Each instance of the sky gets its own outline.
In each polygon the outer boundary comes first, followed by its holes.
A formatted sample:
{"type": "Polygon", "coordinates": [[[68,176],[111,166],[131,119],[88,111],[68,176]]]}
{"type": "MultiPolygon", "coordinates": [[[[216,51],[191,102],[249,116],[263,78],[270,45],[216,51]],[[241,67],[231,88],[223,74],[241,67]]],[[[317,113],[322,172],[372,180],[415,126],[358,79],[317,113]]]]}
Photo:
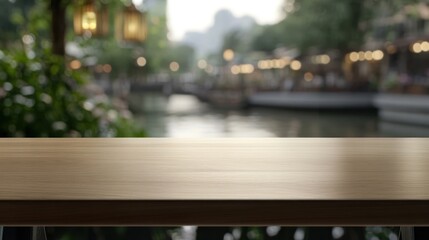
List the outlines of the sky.
{"type": "Polygon", "coordinates": [[[184,36],[186,32],[193,31],[203,32],[213,24],[215,14],[220,10],[225,9],[229,10],[237,17],[241,17],[247,15],[252,17],[260,24],[268,24],[277,22],[281,17],[281,7],[284,1],[285,0],[168,0],[168,5],[167,10],[170,34],[171,40],[180,41],[184,36]]]}

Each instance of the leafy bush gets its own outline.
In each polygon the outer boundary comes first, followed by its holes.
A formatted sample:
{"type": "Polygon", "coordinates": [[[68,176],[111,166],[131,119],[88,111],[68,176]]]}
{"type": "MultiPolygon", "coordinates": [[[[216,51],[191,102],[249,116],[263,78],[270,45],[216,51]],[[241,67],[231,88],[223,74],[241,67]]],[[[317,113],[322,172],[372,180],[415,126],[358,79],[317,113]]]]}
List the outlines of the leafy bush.
{"type": "Polygon", "coordinates": [[[102,136],[139,137],[144,136],[144,132],[133,124],[130,113],[126,109],[116,110],[108,98],[100,94],[92,98],[83,94],[87,91],[84,73],[68,69],[63,58],[57,57],[46,51],[35,52],[30,50],[6,54],[0,51],[0,137],[7,137],[96,137],[102,136]]]}

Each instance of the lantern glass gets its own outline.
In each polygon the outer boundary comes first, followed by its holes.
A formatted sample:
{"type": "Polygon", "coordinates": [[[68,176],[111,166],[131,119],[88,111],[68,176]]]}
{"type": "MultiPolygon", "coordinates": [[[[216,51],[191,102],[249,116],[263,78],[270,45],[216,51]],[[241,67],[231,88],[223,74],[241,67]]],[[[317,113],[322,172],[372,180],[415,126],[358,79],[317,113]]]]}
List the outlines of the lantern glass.
{"type": "Polygon", "coordinates": [[[108,15],[107,8],[104,6],[97,7],[93,1],[89,0],[84,4],[80,6],[76,6],[76,9],[74,13],[74,30],[77,35],[89,34],[92,36],[103,36],[108,34],[108,15]]]}
{"type": "Polygon", "coordinates": [[[97,26],[97,23],[96,16],[95,12],[91,11],[87,11],[82,14],[82,26],[83,30],[88,31],[95,31],[97,26]]]}
{"type": "Polygon", "coordinates": [[[146,18],[146,14],[141,12],[135,8],[132,4],[130,7],[126,7],[118,18],[117,21],[117,37],[119,41],[132,42],[145,42],[147,34],[146,18]]]}

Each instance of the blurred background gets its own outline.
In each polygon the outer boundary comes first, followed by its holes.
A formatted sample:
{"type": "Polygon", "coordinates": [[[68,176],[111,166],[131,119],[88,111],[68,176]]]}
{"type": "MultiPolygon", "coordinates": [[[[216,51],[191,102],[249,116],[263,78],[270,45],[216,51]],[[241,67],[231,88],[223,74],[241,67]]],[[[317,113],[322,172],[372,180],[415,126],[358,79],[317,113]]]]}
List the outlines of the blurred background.
{"type": "MultiPolygon", "coordinates": [[[[362,240],[366,239],[371,240],[394,240],[403,239],[407,240],[401,232],[399,227],[302,227],[282,227],[278,226],[256,227],[207,227],[185,226],[181,227],[76,227],[58,227],[36,228],[38,238],[31,238],[31,228],[23,228],[5,227],[4,240],[23,240],[27,239],[38,240],[54,239],[63,240],[88,239],[89,240],[116,240],[120,239],[129,240],[140,240],[144,239],[163,240],[362,240]]],[[[418,227],[414,229],[415,235],[414,239],[421,240],[428,239],[427,228],[418,227]]]]}
{"type": "MultiPolygon", "coordinates": [[[[425,137],[429,136],[429,2],[420,0],[204,0],[0,0],[0,33],[0,137],[425,137]]],[[[214,228],[185,226],[166,228],[45,228],[48,239],[85,239],[108,240],[112,239],[237,240],[287,239],[304,240],[351,239],[400,240],[399,227],[336,227],[304,228],[271,226],[267,227],[232,227],[214,228]]],[[[24,239],[31,230],[7,227],[4,232],[5,239],[24,239]]],[[[428,239],[423,230],[416,229],[416,239],[428,239]]]]}
{"type": "Polygon", "coordinates": [[[0,136],[7,137],[296,137],[429,137],[429,3],[421,0],[266,0],[262,1],[226,0],[209,1],[187,0],[57,0],[2,0],[0,6],[5,12],[0,17],[0,136]]]}

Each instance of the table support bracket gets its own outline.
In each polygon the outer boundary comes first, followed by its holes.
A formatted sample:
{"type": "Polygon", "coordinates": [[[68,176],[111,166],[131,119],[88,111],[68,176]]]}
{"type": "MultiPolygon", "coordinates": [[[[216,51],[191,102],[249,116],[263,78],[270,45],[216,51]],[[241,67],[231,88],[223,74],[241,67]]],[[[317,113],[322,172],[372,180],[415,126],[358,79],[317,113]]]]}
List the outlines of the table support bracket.
{"type": "Polygon", "coordinates": [[[401,239],[406,240],[412,240],[416,239],[414,237],[414,227],[400,227],[400,229],[402,237],[401,239]]]}

